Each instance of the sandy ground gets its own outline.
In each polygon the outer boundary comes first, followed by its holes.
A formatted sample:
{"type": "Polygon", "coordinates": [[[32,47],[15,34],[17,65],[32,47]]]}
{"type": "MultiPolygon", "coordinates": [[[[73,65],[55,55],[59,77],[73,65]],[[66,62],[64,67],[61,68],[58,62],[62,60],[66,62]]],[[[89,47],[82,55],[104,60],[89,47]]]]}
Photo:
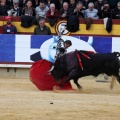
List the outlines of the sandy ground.
{"type": "MultiPolygon", "coordinates": [[[[26,79],[21,78],[23,79],[18,78],[14,79],[10,78],[0,78],[0,120],[120,120],[120,84],[116,83],[113,90],[110,90],[110,84],[109,82],[105,83],[101,82],[95,82],[95,79],[91,77],[86,77],[79,80],[79,82],[83,88],[84,89],[79,92],[69,92],[57,93],[53,91],[39,91],[36,87],[36,86],[31,83],[28,78],[26,79]]],[[[76,90],[76,86],[72,83],[73,86],[76,90]]]]}

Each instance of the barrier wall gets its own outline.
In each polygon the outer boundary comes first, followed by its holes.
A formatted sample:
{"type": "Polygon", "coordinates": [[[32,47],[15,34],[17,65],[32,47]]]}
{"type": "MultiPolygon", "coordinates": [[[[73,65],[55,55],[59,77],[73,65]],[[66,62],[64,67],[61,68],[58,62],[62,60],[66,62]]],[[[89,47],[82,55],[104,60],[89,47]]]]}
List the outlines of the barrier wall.
{"type": "MultiPolygon", "coordinates": [[[[70,32],[66,30],[64,33],[66,35],[71,35],[69,36],[76,35],[85,35],[90,36],[88,35],[97,36],[120,36],[120,20],[112,20],[112,30],[109,34],[106,30],[104,26],[103,20],[101,19],[94,20],[96,19],[94,19],[90,29],[88,30],[86,30],[86,25],[84,21],[84,19],[79,19],[79,29],[80,27],[79,31],[72,33],[70,33],[70,32]]],[[[12,24],[16,26],[18,31],[18,34],[33,34],[34,28],[37,26],[35,25],[30,26],[32,27],[26,28],[22,27],[21,24],[21,18],[19,17],[12,17],[12,24]]],[[[46,21],[46,25],[49,26],[52,32],[53,35],[54,33],[54,35],[58,33],[58,31],[62,28],[60,27],[65,27],[62,25],[66,24],[67,21],[65,20],[60,20],[60,18],[54,27],[52,27],[50,26],[47,20],[46,21]]],[[[0,34],[4,33],[3,32],[3,27],[1,27],[5,24],[6,24],[5,18],[4,16],[0,16],[0,34]]]]}
{"type": "MultiPolygon", "coordinates": [[[[9,35],[1,34],[0,37],[0,65],[2,66],[9,67],[8,63],[9,64],[14,65],[19,67],[19,65],[23,65],[24,68],[24,64],[26,65],[30,65],[35,61],[42,59],[45,59],[52,62],[54,61],[54,58],[56,50],[57,40],[57,36],[48,36],[30,35],[9,35]]],[[[89,50],[94,51],[100,53],[104,53],[117,51],[120,52],[120,37],[107,37],[89,36],[63,36],[61,37],[65,40],[71,40],[72,42],[72,46],[66,51],[69,52],[75,50],[75,49],[80,50],[89,50]]]]}

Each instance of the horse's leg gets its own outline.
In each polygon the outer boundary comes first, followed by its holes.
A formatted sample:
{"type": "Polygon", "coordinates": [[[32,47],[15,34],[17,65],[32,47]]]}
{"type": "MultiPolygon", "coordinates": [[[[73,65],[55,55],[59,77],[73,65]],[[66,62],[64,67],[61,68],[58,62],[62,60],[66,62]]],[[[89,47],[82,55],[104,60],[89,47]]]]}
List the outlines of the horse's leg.
{"type": "Polygon", "coordinates": [[[75,80],[74,78],[74,82],[77,86],[77,87],[79,90],[83,88],[82,87],[78,82],[78,79],[80,78],[76,78],[75,80]]]}

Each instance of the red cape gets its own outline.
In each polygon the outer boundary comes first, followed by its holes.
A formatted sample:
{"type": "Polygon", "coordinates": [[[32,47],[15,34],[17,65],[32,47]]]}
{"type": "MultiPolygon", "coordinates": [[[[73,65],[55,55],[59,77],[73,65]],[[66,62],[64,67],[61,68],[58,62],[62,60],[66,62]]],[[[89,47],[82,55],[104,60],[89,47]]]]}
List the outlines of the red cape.
{"type": "MultiPolygon", "coordinates": [[[[59,87],[61,82],[66,78],[64,77],[60,83],[57,83],[53,77],[52,75],[45,75],[49,73],[46,71],[50,70],[52,63],[46,60],[40,60],[34,63],[33,64],[30,69],[30,79],[36,86],[39,90],[53,90],[53,87],[57,86],[58,87],[59,87]]],[[[61,90],[73,90],[71,85],[70,82],[68,82],[61,88],[59,89],[61,90]]]]}

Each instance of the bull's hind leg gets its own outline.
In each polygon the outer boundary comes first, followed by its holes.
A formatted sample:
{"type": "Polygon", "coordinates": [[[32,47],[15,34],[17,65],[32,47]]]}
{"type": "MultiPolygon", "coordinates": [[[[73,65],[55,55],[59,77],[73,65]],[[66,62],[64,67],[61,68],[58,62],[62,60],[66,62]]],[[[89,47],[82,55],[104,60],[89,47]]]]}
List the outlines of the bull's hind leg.
{"type": "Polygon", "coordinates": [[[115,81],[115,76],[112,75],[112,80],[110,85],[110,89],[113,89],[115,81]]]}
{"type": "Polygon", "coordinates": [[[83,88],[82,87],[78,82],[78,79],[80,78],[76,78],[75,80],[74,78],[74,82],[77,86],[77,87],[79,90],[83,88]]]}

